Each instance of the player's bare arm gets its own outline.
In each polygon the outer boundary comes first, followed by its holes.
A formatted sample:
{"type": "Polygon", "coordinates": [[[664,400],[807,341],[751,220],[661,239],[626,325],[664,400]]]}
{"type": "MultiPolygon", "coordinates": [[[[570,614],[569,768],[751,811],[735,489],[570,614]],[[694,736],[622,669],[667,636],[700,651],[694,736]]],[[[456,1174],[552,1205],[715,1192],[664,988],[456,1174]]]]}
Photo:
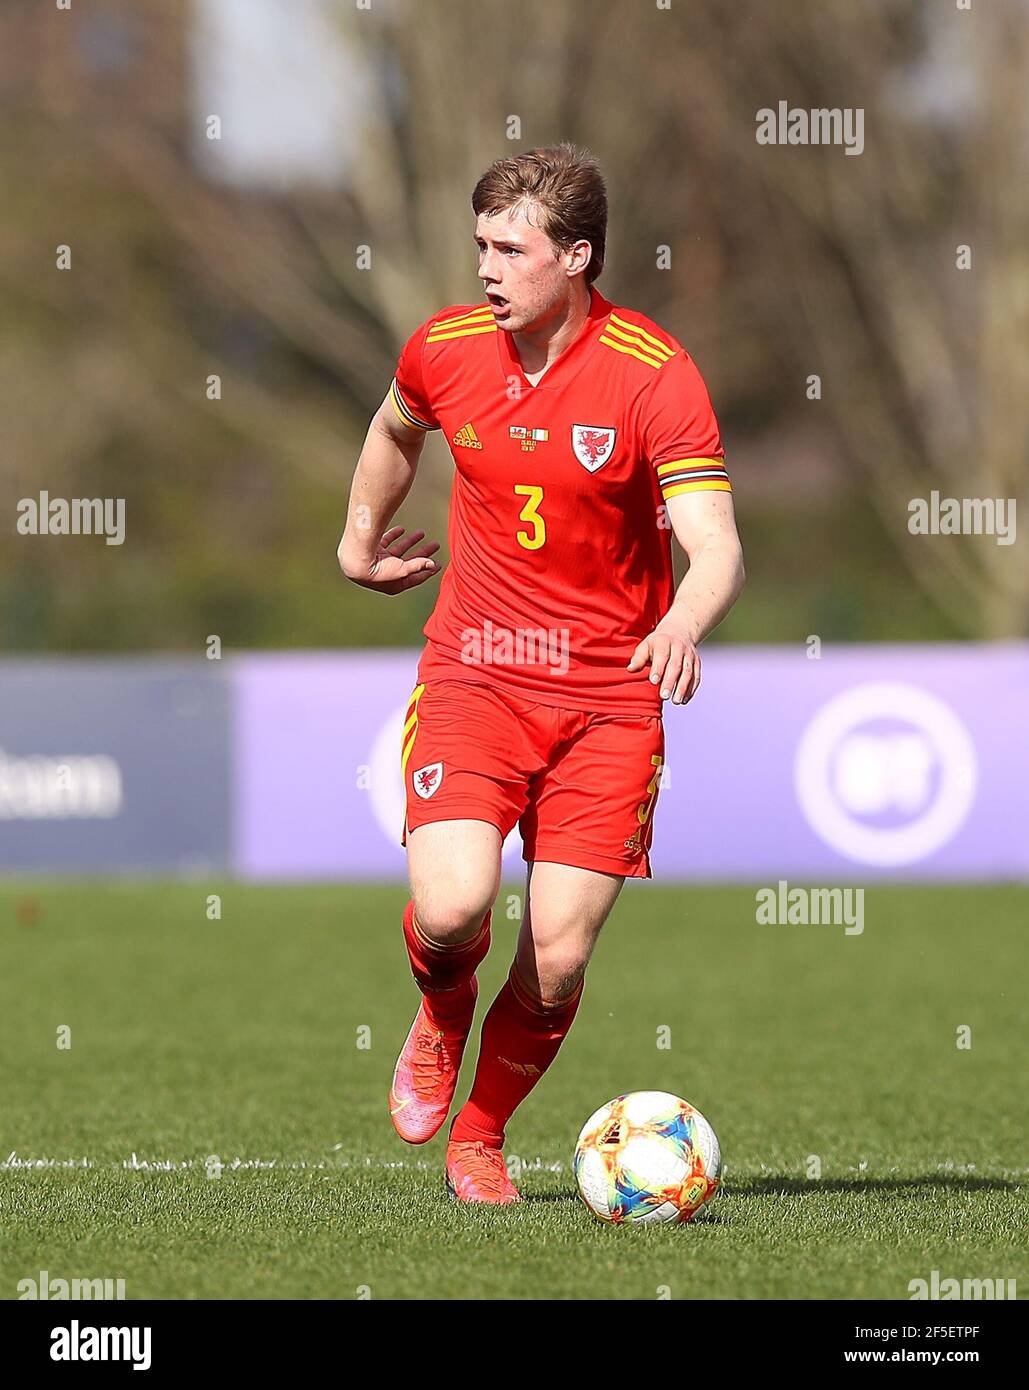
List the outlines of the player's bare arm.
{"type": "Polygon", "coordinates": [[[401,422],[388,395],[371,421],[354,476],[345,529],[336,554],[345,577],[360,585],[389,595],[400,593],[426,581],[439,572],[440,567],[433,557],[439,549],[438,542],[424,540],[425,532],[389,524],[411,488],[424,441],[424,432],[401,422]]]}
{"type": "Polygon", "coordinates": [[[742,551],[737,531],[731,494],[724,492],[699,492],[670,498],[666,504],[673,532],[688,557],[690,567],[676,593],[672,607],[651,633],[639,643],[627,668],[631,671],[642,670],[649,662],[651,683],[660,684],[660,697],[681,705],[689,701],[699,688],[701,677],[700,643],[722,621],[740,595],[745,579],[742,551]]]}

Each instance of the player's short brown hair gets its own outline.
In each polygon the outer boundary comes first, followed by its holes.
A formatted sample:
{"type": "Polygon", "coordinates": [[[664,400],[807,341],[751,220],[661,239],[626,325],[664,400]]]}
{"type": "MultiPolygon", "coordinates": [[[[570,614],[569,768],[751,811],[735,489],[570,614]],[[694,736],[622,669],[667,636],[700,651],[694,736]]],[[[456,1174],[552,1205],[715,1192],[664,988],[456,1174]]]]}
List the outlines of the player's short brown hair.
{"type": "Polygon", "coordinates": [[[541,209],[540,227],[555,245],[566,250],[581,238],[590,241],[592,255],[584,273],[586,284],[590,285],[602,272],[605,256],[607,220],[607,194],[605,182],[598,163],[593,156],[569,143],[539,148],[495,161],[478,180],[472,194],[472,207],[476,215],[492,215],[531,201],[541,209]]]}

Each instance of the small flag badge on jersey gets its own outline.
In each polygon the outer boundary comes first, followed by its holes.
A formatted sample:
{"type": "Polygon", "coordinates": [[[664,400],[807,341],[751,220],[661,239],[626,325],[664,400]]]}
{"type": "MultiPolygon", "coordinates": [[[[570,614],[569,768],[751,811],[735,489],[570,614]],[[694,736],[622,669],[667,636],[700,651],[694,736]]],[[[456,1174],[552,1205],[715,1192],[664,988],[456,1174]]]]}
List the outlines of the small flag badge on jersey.
{"type": "Polygon", "coordinates": [[[413,784],[416,794],[423,799],[429,799],[438,789],[442,782],[443,774],[443,762],[437,762],[417,770],[413,774],[413,784]]]}
{"type": "Polygon", "coordinates": [[[512,426],[509,431],[510,437],[521,441],[522,451],[534,451],[538,442],[547,442],[549,435],[548,430],[512,426]]]}
{"type": "Polygon", "coordinates": [[[616,435],[616,427],[596,427],[576,424],[572,426],[572,447],[578,461],[591,473],[598,471],[608,460],[613,452],[616,435]]]}

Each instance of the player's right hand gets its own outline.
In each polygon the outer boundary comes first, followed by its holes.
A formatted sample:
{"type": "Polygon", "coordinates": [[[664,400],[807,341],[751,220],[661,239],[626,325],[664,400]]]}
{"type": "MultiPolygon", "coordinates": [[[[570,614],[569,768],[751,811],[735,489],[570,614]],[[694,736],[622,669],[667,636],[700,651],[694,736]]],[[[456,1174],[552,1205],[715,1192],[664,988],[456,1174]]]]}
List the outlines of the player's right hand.
{"type": "Polygon", "coordinates": [[[340,566],[347,578],[363,587],[387,594],[397,594],[420,584],[440,572],[441,566],[431,557],[440,549],[439,542],[424,541],[425,532],[419,530],[408,532],[401,526],[394,526],[384,533],[371,560],[354,561],[346,557],[342,541],[338,553],[340,566]]]}

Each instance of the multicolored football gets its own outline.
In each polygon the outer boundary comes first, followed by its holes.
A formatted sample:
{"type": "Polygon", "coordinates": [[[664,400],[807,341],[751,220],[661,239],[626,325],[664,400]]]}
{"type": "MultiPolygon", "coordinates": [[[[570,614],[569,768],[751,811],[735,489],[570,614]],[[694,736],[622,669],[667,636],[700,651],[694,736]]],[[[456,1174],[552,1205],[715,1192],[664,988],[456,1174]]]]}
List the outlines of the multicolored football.
{"type": "Polygon", "coordinates": [[[718,1139],[705,1117],[685,1100],[661,1091],[641,1091],[619,1096],[596,1111],[584,1125],[576,1145],[573,1166],[579,1193],[590,1210],[602,1221],[614,1223],[686,1223],[715,1192],[720,1182],[721,1157],[718,1139]]]}

